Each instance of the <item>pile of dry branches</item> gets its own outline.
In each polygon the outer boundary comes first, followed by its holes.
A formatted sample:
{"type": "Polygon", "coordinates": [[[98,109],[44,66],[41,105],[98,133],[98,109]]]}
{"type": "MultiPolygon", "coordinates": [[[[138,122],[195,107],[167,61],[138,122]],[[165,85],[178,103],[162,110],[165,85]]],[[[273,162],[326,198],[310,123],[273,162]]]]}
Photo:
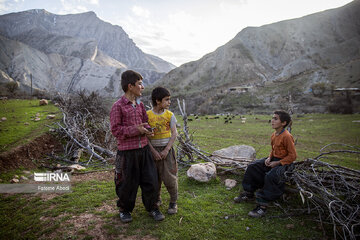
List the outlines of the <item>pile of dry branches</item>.
{"type": "Polygon", "coordinates": [[[55,158],[68,162],[77,161],[81,152],[86,152],[88,157],[87,162],[78,162],[78,164],[85,165],[99,165],[107,163],[107,159],[115,156],[115,154],[112,150],[116,149],[116,141],[112,136],[110,130],[109,115],[109,111],[105,105],[104,99],[99,96],[98,94],[93,92],[89,94],[84,91],[80,91],[74,94],[63,96],[60,95],[55,98],[56,102],[58,103],[63,115],[62,122],[58,122],[56,131],[65,139],[66,144],[64,147],[65,156],[55,158]]]}
{"type": "MultiPolygon", "coordinates": [[[[296,162],[295,167],[292,171],[286,173],[286,181],[294,186],[299,194],[304,204],[301,207],[301,212],[313,213],[314,212],[318,213],[320,224],[330,224],[333,226],[334,238],[347,239],[359,239],[360,235],[360,171],[324,162],[319,160],[333,154],[360,154],[359,149],[348,145],[340,144],[356,150],[335,150],[324,152],[328,147],[338,144],[329,144],[320,150],[321,154],[312,159],[310,158],[304,161],[296,162]]],[[[249,163],[249,159],[232,159],[233,164],[225,164],[222,162],[214,161],[210,154],[203,151],[192,142],[192,136],[187,125],[187,115],[185,111],[185,101],[181,104],[178,99],[179,108],[184,122],[183,130],[178,136],[178,147],[177,159],[180,164],[189,165],[199,160],[202,161],[213,162],[217,168],[227,172],[231,172],[236,174],[238,169],[245,170],[249,163]],[[194,156],[198,157],[195,160],[194,156]]],[[[286,210],[283,208],[287,213],[291,212],[291,208],[286,210]]]]}
{"type": "MultiPolygon", "coordinates": [[[[332,150],[334,151],[323,152],[318,156],[313,159],[307,159],[303,161],[295,163],[295,169],[287,174],[287,181],[295,185],[299,192],[303,202],[307,201],[308,212],[317,211],[321,224],[325,223],[332,224],[335,240],[338,236],[342,239],[357,239],[360,235],[360,171],[328,163],[318,160],[332,154],[345,153],[356,154],[360,154],[360,151],[346,150],[332,150]]],[[[330,146],[336,144],[330,144],[321,149],[321,151],[330,146]]]]}

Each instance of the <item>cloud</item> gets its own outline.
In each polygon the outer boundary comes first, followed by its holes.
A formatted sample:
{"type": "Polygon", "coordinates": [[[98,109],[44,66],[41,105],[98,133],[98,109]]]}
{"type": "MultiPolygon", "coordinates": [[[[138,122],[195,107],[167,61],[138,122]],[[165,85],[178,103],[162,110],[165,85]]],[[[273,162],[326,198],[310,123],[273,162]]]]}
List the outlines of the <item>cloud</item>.
{"type": "Polygon", "coordinates": [[[84,1],[89,3],[90,4],[95,5],[99,5],[99,0],[84,0],[84,1]]]}
{"type": "Polygon", "coordinates": [[[5,12],[9,9],[9,8],[6,3],[6,0],[0,0],[0,13],[5,12]]]}
{"type": "Polygon", "coordinates": [[[59,12],[59,14],[70,14],[86,12],[89,10],[83,5],[81,5],[82,1],[79,1],[80,5],[75,4],[74,1],[68,0],[61,0],[62,9],[59,12]]]}
{"type": "Polygon", "coordinates": [[[150,14],[150,11],[139,6],[133,6],[132,9],[131,9],[134,14],[139,17],[149,18],[150,14]]]}

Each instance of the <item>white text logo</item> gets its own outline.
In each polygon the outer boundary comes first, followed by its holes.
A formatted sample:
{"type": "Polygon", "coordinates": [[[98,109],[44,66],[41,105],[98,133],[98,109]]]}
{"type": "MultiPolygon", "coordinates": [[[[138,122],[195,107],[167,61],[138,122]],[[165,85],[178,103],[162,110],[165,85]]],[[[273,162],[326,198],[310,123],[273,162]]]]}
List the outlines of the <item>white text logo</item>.
{"type": "Polygon", "coordinates": [[[41,181],[45,182],[56,181],[56,182],[61,181],[68,181],[69,183],[70,179],[68,173],[35,173],[34,171],[34,181],[41,181]]]}

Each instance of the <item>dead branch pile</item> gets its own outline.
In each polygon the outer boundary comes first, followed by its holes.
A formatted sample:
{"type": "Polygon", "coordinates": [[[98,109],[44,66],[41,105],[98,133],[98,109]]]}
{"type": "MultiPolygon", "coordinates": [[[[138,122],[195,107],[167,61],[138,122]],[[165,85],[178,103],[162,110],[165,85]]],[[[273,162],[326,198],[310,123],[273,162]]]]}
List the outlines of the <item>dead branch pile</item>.
{"type": "Polygon", "coordinates": [[[78,161],[82,152],[86,152],[89,157],[86,163],[82,162],[78,163],[82,165],[97,165],[107,163],[107,159],[115,156],[114,149],[116,149],[116,142],[110,131],[109,111],[105,105],[105,101],[98,94],[93,92],[89,94],[84,91],[80,91],[74,94],[63,96],[57,96],[56,100],[63,115],[62,122],[57,122],[57,132],[64,138],[66,143],[64,147],[65,156],[61,158],[65,161],[78,161]]]}
{"type": "MultiPolygon", "coordinates": [[[[360,235],[360,171],[324,162],[319,160],[333,154],[360,154],[359,149],[345,144],[333,143],[322,148],[319,155],[313,159],[309,158],[304,161],[296,162],[295,167],[291,172],[286,172],[286,181],[295,186],[304,204],[300,210],[304,212],[310,213],[314,212],[318,213],[320,224],[329,224],[333,226],[334,239],[359,239],[360,235]],[[352,148],[352,150],[335,150],[324,152],[325,149],[334,145],[340,145],[352,148]]],[[[179,108],[184,122],[183,130],[178,136],[178,146],[177,159],[180,164],[190,165],[198,160],[202,161],[213,162],[217,168],[229,172],[236,173],[235,169],[245,170],[249,163],[248,159],[232,159],[234,163],[228,164],[221,162],[213,161],[217,158],[210,158],[210,154],[203,151],[192,142],[193,138],[189,131],[187,124],[187,115],[185,111],[185,103],[183,100],[182,107],[178,99],[179,108]],[[197,155],[197,159],[193,158],[197,155]]],[[[291,212],[291,208],[285,211],[291,212]]]]}
{"type": "MultiPolygon", "coordinates": [[[[360,151],[346,150],[332,150],[334,151],[324,152],[313,159],[307,159],[303,161],[295,163],[295,168],[292,172],[287,174],[287,181],[295,185],[298,189],[303,202],[307,201],[308,212],[315,211],[317,212],[321,223],[332,224],[335,240],[338,236],[342,239],[357,239],[360,235],[360,171],[351,169],[341,166],[328,163],[318,160],[330,154],[343,153],[360,154],[360,151]]],[[[330,144],[321,149],[322,150],[333,144],[330,144]]]]}

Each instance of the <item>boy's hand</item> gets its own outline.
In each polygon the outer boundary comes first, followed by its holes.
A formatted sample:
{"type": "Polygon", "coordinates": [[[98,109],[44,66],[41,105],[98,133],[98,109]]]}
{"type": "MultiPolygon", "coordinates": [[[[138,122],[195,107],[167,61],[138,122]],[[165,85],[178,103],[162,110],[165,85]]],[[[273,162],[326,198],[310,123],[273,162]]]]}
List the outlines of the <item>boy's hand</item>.
{"type": "Polygon", "coordinates": [[[161,160],[162,158],[159,152],[155,150],[155,151],[152,152],[154,159],[157,161],[161,160]]]}
{"type": "Polygon", "coordinates": [[[167,156],[169,152],[169,150],[165,148],[164,150],[160,152],[161,157],[162,159],[166,159],[167,156]]]}
{"type": "Polygon", "coordinates": [[[270,157],[268,157],[265,161],[265,166],[268,166],[269,168],[270,161],[270,157]]]}
{"type": "Polygon", "coordinates": [[[154,133],[145,128],[145,125],[149,125],[146,123],[142,123],[136,126],[139,131],[141,134],[141,135],[145,134],[145,135],[150,137],[155,135],[154,134],[154,133]]]}
{"type": "Polygon", "coordinates": [[[276,167],[277,166],[281,165],[280,161],[274,161],[270,162],[268,166],[272,168],[276,167]]]}

